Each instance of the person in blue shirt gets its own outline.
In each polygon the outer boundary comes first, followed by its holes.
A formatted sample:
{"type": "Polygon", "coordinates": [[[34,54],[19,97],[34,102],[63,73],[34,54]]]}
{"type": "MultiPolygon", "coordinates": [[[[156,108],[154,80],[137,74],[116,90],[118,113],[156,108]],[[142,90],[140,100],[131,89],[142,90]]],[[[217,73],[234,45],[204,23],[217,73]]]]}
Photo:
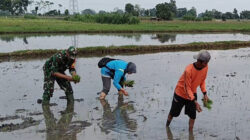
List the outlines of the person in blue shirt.
{"type": "Polygon", "coordinates": [[[113,79],[113,84],[117,89],[120,92],[118,92],[120,95],[125,94],[123,95],[128,96],[128,94],[126,90],[125,90],[121,84],[121,82],[126,80],[125,76],[127,72],[129,74],[136,73],[136,65],[132,62],[128,62],[121,60],[116,60],[116,59],[107,63],[106,66],[101,68],[101,72],[103,85],[103,89],[100,94],[100,99],[105,99],[105,98],[109,91],[111,86],[111,79],[113,79]]]}

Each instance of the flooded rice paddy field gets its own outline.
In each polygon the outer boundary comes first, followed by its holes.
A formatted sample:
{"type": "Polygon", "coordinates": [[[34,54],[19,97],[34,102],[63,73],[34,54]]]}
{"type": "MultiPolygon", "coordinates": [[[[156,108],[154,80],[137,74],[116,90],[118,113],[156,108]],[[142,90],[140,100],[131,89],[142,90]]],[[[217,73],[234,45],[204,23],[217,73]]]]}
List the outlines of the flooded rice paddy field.
{"type": "MultiPolygon", "coordinates": [[[[117,92],[112,84],[111,90],[105,101],[99,101],[96,93],[100,91],[102,87],[100,71],[97,67],[97,63],[100,57],[84,58],[79,58],[77,62],[77,69],[82,81],[78,84],[73,84],[74,94],[76,101],[72,104],[68,104],[64,98],[64,94],[56,84],[53,98],[51,100],[51,106],[44,106],[36,103],[38,98],[42,98],[43,76],[42,67],[45,60],[7,62],[0,63],[1,78],[0,83],[0,139],[14,140],[15,139],[24,140],[28,139],[43,140],[76,139],[186,139],[250,139],[250,101],[249,89],[250,81],[250,48],[243,48],[245,49],[211,51],[212,58],[209,64],[209,70],[207,80],[207,85],[208,95],[213,101],[212,109],[210,111],[203,107],[203,112],[198,113],[193,134],[188,134],[188,117],[184,115],[183,110],[180,116],[172,121],[170,128],[166,130],[165,125],[168,113],[170,109],[175,86],[186,65],[195,61],[192,57],[196,52],[174,52],[151,54],[127,56],[113,56],[113,57],[137,63],[138,73],[127,77],[129,79],[135,80],[135,86],[132,88],[126,88],[130,95],[123,99],[118,99],[117,92]]],[[[202,105],[201,99],[203,95],[198,88],[198,102],[202,105]]]]}
{"type": "Polygon", "coordinates": [[[118,33],[114,34],[49,34],[39,35],[33,34],[15,35],[17,34],[11,35],[0,35],[0,46],[1,52],[11,52],[20,50],[24,50],[31,49],[29,50],[38,49],[65,49],[69,47],[67,46],[74,45],[79,47],[100,46],[111,46],[140,45],[164,45],[179,44],[183,44],[195,42],[206,42],[225,41],[229,41],[233,40],[238,41],[249,41],[250,35],[249,33],[190,33],[149,33],[145,34],[133,33],[123,33],[117,34],[118,33]]]}

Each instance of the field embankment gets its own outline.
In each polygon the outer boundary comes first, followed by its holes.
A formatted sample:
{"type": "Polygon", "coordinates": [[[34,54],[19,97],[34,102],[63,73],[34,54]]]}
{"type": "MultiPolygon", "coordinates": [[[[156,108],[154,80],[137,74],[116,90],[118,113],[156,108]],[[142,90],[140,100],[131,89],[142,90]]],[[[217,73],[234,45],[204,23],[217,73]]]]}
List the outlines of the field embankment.
{"type": "MultiPolygon", "coordinates": [[[[129,55],[138,54],[152,53],[163,52],[184,51],[195,51],[203,49],[212,50],[236,49],[238,48],[245,47],[249,47],[250,45],[250,41],[225,41],[221,42],[214,42],[210,43],[206,42],[196,42],[188,44],[170,45],[162,45],[156,46],[158,45],[152,46],[154,45],[144,46],[116,46],[104,47],[102,46],[96,47],[78,48],[78,56],[83,57],[99,56],[112,55],[122,55],[131,54],[129,55]]],[[[44,50],[38,49],[40,50],[24,50],[7,53],[0,53],[0,60],[2,61],[6,61],[12,59],[27,59],[44,58],[48,57],[61,50],[53,49],[44,50]]]]}

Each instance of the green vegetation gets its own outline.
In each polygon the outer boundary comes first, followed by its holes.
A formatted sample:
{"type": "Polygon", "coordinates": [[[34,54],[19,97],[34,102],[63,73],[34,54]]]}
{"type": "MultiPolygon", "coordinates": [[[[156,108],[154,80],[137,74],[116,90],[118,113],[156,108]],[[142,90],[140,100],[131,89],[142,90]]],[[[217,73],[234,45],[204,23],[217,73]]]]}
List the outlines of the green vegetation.
{"type": "Polygon", "coordinates": [[[127,14],[109,13],[105,14],[88,15],[80,15],[78,14],[71,16],[66,17],[65,20],[70,21],[79,21],[83,22],[98,23],[115,24],[139,24],[140,21],[139,18],[131,16],[132,15],[127,14]]]}
{"type": "Polygon", "coordinates": [[[219,22],[215,21],[197,22],[191,22],[175,20],[176,21],[163,21],[159,22],[155,21],[154,22],[150,21],[144,21],[138,24],[121,24],[117,25],[111,24],[86,23],[80,22],[67,21],[55,19],[35,19],[13,18],[0,18],[0,33],[111,33],[115,32],[119,33],[124,32],[202,32],[200,31],[207,32],[233,32],[246,31],[250,31],[250,21],[240,21],[242,22],[235,21],[219,22]]]}
{"type": "Polygon", "coordinates": [[[80,76],[78,75],[73,75],[72,77],[73,81],[75,81],[77,83],[81,82],[80,81],[80,76]]]}
{"type": "MultiPolygon", "coordinates": [[[[209,43],[205,42],[197,42],[188,44],[170,45],[165,45],[137,46],[129,45],[131,46],[114,46],[106,47],[102,46],[96,47],[78,48],[78,56],[86,57],[95,56],[115,55],[119,55],[136,54],[153,53],[162,52],[185,51],[197,51],[203,49],[211,50],[211,49],[215,50],[216,49],[220,50],[221,49],[235,49],[243,47],[249,47],[250,45],[250,41],[225,41],[221,42],[213,42],[209,43]]],[[[7,53],[0,53],[0,61],[8,61],[11,59],[26,59],[31,58],[29,59],[40,58],[46,58],[50,56],[59,51],[60,50],[53,49],[43,50],[39,49],[41,50],[24,50],[7,53]]]]}
{"type": "Polygon", "coordinates": [[[135,83],[134,80],[125,80],[127,81],[123,81],[122,84],[123,85],[127,87],[133,87],[134,83],[135,83]]]}
{"type": "Polygon", "coordinates": [[[37,19],[37,16],[31,14],[27,14],[23,16],[25,17],[23,18],[28,19],[37,19]]]}
{"type": "Polygon", "coordinates": [[[203,99],[203,106],[207,108],[209,109],[207,110],[211,110],[212,106],[211,106],[213,103],[213,101],[209,99],[208,100],[206,103],[203,99]]]}

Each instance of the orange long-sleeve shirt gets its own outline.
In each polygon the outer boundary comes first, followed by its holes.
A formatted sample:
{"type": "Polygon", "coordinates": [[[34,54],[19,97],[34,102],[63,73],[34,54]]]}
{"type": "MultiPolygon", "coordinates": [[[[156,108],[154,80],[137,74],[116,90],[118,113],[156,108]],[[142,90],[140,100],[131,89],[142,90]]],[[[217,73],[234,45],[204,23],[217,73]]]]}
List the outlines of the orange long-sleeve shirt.
{"type": "Polygon", "coordinates": [[[179,80],[175,89],[175,93],[183,98],[190,100],[194,100],[194,94],[197,93],[197,87],[200,86],[202,92],[206,92],[206,87],[205,82],[207,74],[208,68],[208,66],[200,70],[196,69],[194,66],[194,64],[189,64],[185,69],[184,73],[182,75],[179,80]]]}

